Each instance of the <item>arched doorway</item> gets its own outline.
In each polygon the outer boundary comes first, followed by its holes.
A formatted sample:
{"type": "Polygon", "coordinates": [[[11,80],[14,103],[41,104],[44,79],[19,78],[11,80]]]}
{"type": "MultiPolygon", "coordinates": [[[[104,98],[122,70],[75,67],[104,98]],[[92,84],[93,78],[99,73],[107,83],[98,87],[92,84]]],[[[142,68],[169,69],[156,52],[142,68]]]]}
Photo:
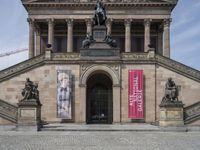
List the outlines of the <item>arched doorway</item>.
{"type": "Polygon", "coordinates": [[[110,78],[110,77],[103,73],[97,73],[90,75],[87,81],[87,88],[86,107],[86,120],[88,124],[96,123],[99,124],[111,124],[113,120],[113,105],[112,86],[113,84],[111,79],[110,78]]]}

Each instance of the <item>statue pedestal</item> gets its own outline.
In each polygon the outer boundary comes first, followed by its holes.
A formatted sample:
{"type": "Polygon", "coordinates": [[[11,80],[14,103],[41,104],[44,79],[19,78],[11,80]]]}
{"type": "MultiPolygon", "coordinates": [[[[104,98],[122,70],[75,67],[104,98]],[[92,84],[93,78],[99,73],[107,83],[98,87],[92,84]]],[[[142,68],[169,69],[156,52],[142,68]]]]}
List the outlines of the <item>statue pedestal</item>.
{"type": "Polygon", "coordinates": [[[159,123],[160,127],[175,127],[182,126],[184,125],[183,116],[183,106],[184,104],[180,101],[176,102],[166,103],[160,105],[160,118],[159,123]]]}
{"type": "Polygon", "coordinates": [[[93,29],[93,37],[96,42],[103,42],[103,41],[105,38],[107,33],[105,32],[107,32],[107,28],[106,27],[102,25],[103,26],[94,26],[93,29]]]}
{"type": "Polygon", "coordinates": [[[90,44],[88,48],[82,48],[80,51],[80,58],[83,60],[120,60],[120,49],[117,47],[112,47],[108,44],[106,43],[105,38],[107,34],[107,30],[105,26],[103,25],[99,26],[94,26],[93,29],[93,39],[95,40],[94,42],[90,44]]]}
{"type": "Polygon", "coordinates": [[[39,131],[41,126],[41,104],[36,101],[38,100],[33,99],[29,99],[31,100],[22,101],[18,103],[18,119],[17,130],[28,131],[39,131]]]}

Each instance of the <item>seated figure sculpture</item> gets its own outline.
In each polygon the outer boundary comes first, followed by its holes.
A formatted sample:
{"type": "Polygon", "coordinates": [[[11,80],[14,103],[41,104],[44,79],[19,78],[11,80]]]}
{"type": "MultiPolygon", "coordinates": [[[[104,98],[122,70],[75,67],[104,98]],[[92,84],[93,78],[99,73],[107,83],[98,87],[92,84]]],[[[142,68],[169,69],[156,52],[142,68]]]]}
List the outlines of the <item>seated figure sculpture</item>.
{"type": "Polygon", "coordinates": [[[168,80],[166,84],[165,85],[165,96],[163,98],[162,103],[172,103],[180,101],[178,99],[179,92],[178,89],[178,87],[172,79],[173,78],[168,78],[168,80]]]}
{"type": "Polygon", "coordinates": [[[111,35],[112,34],[108,33],[105,38],[104,41],[109,45],[112,47],[116,48],[117,46],[116,40],[113,40],[111,35]]]}
{"type": "Polygon", "coordinates": [[[32,81],[31,82],[29,78],[26,79],[25,87],[22,91],[22,93],[21,93],[23,97],[22,101],[36,100],[37,103],[40,103],[39,98],[39,92],[37,88],[38,88],[38,84],[36,82],[35,85],[32,81]]]}
{"type": "Polygon", "coordinates": [[[85,40],[82,41],[82,48],[89,48],[90,44],[96,41],[92,38],[94,37],[88,33],[87,34],[85,40]]]}

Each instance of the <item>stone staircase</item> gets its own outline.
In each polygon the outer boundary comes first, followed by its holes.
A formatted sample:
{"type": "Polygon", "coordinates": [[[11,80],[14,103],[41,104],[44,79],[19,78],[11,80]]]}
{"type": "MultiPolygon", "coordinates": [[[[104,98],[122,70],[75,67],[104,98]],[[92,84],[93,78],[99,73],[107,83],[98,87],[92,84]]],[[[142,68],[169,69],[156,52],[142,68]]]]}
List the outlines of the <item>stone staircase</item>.
{"type": "Polygon", "coordinates": [[[0,99],[0,117],[5,119],[11,122],[16,123],[17,123],[17,112],[18,110],[17,106],[15,106],[11,104],[0,99]]]}
{"type": "MultiPolygon", "coordinates": [[[[170,70],[180,74],[191,79],[200,83],[200,71],[194,69],[178,62],[176,61],[151,52],[147,53],[121,53],[121,60],[125,62],[136,63],[158,64],[159,65],[170,70]]],[[[74,62],[81,61],[79,53],[51,53],[50,58],[45,55],[47,54],[40,55],[31,59],[25,61],[8,68],[4,70],[0,71],[0,82],[2,82],[20,74],[21,74],[30,70],[46,64],[72,63],[74,62]]],[[[2,100],[0,100],[0,117],[1,117],[15,123],[17,122],[17,107],[2,100]]],[[[184,109],[184,116],[185,124],[188,124],[197,120],[200,119],[200,101],[198,102],[185,108],[184,109]]]]}
{"type": "Polygon", "coordinates": [[[200,101],[184,108],[184,120],[185,124],[189,124],[195,121],[200,120],[200,101]]]}

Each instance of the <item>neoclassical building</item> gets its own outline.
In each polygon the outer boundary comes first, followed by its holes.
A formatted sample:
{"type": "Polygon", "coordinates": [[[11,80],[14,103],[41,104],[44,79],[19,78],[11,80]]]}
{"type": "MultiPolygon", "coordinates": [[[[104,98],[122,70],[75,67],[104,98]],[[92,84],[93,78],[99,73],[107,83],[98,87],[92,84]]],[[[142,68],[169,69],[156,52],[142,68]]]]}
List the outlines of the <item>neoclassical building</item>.
{"type": "Polygon", "coordinates": [[[117,44],[117,48],[103,46],[102,42],[90,46],[93,48],[82,49],[82,43],[87,34],[93,35],[95,25],[93,21],[96,0],[21,0],[28,13],[29,33],[29,59],[23,62],[1,71],[0,72],[0,102],[1,106],[7,106],[0,109],[0,124],[9,124],[16,123],[16,111],[17,104],[22,98],[21,92],[28,77],[39,85],[38,89],[40,93],[40,100],[42,104],[41,116],[43,120],[47,122],[100,123],[124,123],[143,122],[156,124],[159,119],[159,107],[165,92],[165,83],[170,76],[180,88],[179,93],[179,98],[184,104],[184,120],[185,124],[196,125],[200,125],[200,72],[176,61],[170,58],[170,33],[171,13],[176,5],[178,0],[102,0],[105,6],[107,17],[105,26],[107,33],[111,33],[113,39],[117,44]],[[132,114],[132,108],[134,101],[130,95],[133,90],[140,98],[136,109],[143,114],[132,114]],[[47,47],[48,43],[52,46],[47,47]]]}

